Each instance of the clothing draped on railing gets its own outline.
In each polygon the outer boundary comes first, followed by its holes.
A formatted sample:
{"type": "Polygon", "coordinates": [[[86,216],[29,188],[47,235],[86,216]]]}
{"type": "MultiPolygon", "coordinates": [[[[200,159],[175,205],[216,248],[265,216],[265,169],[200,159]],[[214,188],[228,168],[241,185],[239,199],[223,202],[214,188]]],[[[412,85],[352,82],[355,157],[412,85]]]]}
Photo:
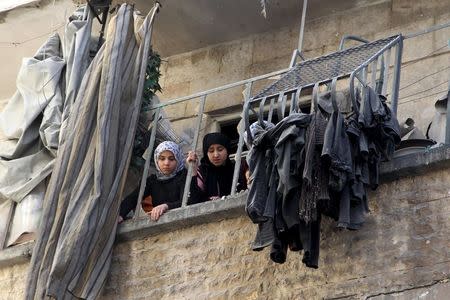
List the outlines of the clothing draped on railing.
{"type": "Polygon", "coordinates": [[[288,249],[295,251],[303,250],[303,262],[307,267],[318,268],[320,233],[320,224],[323,216],[330,217],[336,221],[339,228],[354,230],[361,228],[369,211],[367,192],[369,188],[375,189],[378,185],[379,165],[381,161],[390,159],[394,151],[394,147],[400,142],[400,129],[396,118],[386,104],[385,98],[368,86],[363,87],[362,97],[357,90],[357,107],[352,110],[344,109],[353,106],[348,92],[346,97],[336,97],[335,79],[332,90],[319,95],[317,83],[313,89],[312,113],[293,112],[275,125],[265,121],[253,123],[249,128],[253,140],[248,158],[252,181],[247,200],[246,210],[251,220],[259,225],[253,246],[255,252],[271,245],[270,257],[274,262],[281,263],[285,262],[288,249]]]}

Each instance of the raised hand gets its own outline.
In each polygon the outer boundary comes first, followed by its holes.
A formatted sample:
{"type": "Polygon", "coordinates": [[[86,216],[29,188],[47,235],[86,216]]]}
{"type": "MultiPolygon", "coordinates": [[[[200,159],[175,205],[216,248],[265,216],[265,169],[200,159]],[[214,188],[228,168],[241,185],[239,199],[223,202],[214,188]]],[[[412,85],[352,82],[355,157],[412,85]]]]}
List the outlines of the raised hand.
{"type": "Polygon", "coordinates": [[[197,174],[198,157],[195,151],[189,151],[188,153],[187,160],[186,158],[187,163],[193,163],[193,171],[192,176],[196,176],[197,174]]]}

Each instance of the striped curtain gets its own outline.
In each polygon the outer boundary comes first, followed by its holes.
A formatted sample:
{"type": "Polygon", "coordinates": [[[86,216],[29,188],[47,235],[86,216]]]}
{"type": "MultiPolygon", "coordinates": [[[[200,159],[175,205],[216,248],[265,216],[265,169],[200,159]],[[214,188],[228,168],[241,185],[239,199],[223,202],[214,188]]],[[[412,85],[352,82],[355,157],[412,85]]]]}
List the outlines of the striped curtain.
{"type": "Polygon", "coordinates": [[[91,63],[83,78],[75,101],[69,114],[49,184],[45,195],[42,220],[31,262],[26,289],[26,299],[44,299],[49,297],[59,299],[94,299],[99,296],[109,269],[113,244],[115,239],[119,206],[130,158],[142,96],[145,68],[150,46],[151,32],[150,12],[138,31],[134,32],[139,20],[134,19],[132,5],[123,4],[110,22],[107,32],[106,41],[91,63]]]}

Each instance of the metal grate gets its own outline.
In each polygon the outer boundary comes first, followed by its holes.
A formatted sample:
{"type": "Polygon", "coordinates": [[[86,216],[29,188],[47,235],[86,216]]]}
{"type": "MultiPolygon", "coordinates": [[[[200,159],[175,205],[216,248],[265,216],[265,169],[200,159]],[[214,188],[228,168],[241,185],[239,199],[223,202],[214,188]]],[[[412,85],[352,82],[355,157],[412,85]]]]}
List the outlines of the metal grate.
{"type": "Polygon", "coordinates": [[[331,79],[335,77],[341,77],[349,74],[363,64],[384,47],[399,36],[393,36],[388,38],[379,40],[373,42],[350,48],[313,59],[302,62],[298,64],[285,74],[277,81],[256,94],[252,99],[275,96],[282,92],[291,91],[301,87],[311,86],[317,82],[323,82],[331,79]]]}

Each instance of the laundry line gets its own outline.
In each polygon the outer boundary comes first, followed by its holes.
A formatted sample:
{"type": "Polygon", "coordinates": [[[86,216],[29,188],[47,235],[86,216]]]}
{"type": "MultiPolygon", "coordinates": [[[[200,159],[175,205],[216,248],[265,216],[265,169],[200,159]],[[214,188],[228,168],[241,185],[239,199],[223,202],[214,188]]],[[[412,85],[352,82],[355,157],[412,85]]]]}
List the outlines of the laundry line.
{"type": "Polygon", "coordinates": [[[401,99],[405,99],[410,97],[415,96],[418,94],[419,94],[432,90],[445,84],[447,84],[449,79],[446,79],[446,80],[439,83],[430,88],[428,88],[424,90],[416,92],[412,94],[407,95],[401,98],[401,99]]]}
{"type": "Polygon", "coordinates": [[[437,74],[446,70],[450,69],[450,66],[448,66],[444,68],[432,73],[426,75],[413,82],[410,83],[403,87],[399,89],[399,91],[403,90],[409,87],[414,85],[419,82],[429,77],[437,74]]]}
{"type": "MultiPolygon", "coordinates": [[[[448,92],[448,89],[445,89],[434,93],[422,96],[405,101],[401,102],[399,102],[399,105],[404,104],[418,100],[425,99],[429,97],[435,96],[437,95],[441,95],[448,92]]],[[[399,100],[401,100],[400,98],[399,100]]]]}
{"type": "Polygon", "coordinates": [[[47,37],[59,29],[65,26],[65,23],[62,23],[55,27],[50,31],[43,34],[38,35],[20,42],[6,41],[8,42],[0,41],[0,45],[4,44],[5,45],[17,47],[18,46],[29,42],[43,37],[47,37]]]}

